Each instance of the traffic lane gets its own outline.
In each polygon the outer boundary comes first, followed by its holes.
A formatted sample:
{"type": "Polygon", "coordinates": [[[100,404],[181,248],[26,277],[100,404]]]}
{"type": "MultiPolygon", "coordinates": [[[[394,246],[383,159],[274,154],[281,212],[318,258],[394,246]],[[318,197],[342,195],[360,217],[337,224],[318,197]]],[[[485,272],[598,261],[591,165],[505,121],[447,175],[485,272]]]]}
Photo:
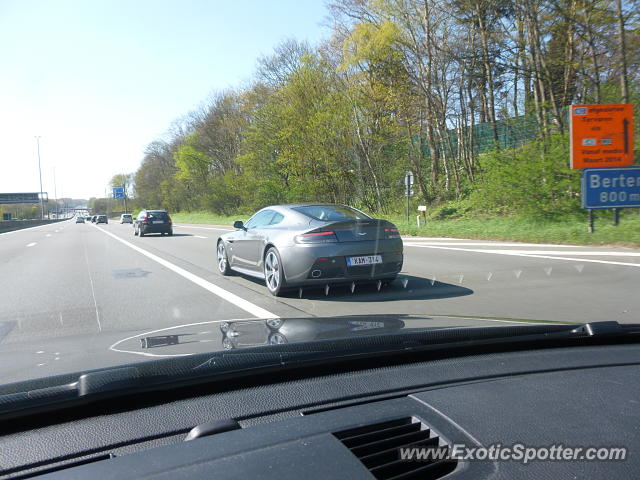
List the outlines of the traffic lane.
{"type": "Polygon", "coordinates": [[[211,293],[178,274],[174,271],[143,255],[111,237],[101,230],[111,231],[111,224],[94,226],[88,226],[91,242],[88,246],[91,273],[104,331],[134,332],[143,329],[160,328],[182,322],[187,323],[229,318],[244,318],[254,316],[227,300],[211,293]]]}
{"type": "Polygon", "coordinates": [[[3,343],[37,337],[44,338],[107,330],[125,330],[156,327],[183,317],[209,320],[213,315],[222,318],[247,317],[246,312],[206,291],[103,234],[92,225],[75,224],[29,249],[29,253],[11,268],[2,267],[1,286],[14,293],[3,309],[3,322],[11,322],[16,326],[3,338],[3,343]]]}
{"type": "MultiPolygon", "coordinates": [[[[352,295],[347,287],[330,287],[330,295],[325,296],[323,288],[304,288],[302,299],[297,298],[298,292],[292,292],[276,301],[315,316],[352,314],[355,310],[372,313],[404,313],[482,316],[567,321],[599,320],[610,317],[623,322],[634,322],[638,311],[637,303],[630,298],[628,286],[638,281],[637,273],[610,265],[478,252],[461,250],[429,249],[409,246],[413,242],[406,242],[404,269],[398,281],[378,292],[374,284],[356,287],[357,295],[352,295]],[[607,296],[604,302],[595,300],[594,294],[607,296]]],[[[262,281],[236,275],[227,280],[261,295],[269,296],[262,281]]],[[[199,255],[213,255],[210,246],[193,247],[191,262],[197,263],[199,255]]],[[[561,248],[556,245],[544,245],[531,244],[532,248],[561,248]]],[[[217,273],[215,263],[211,262],[207,269],[217,273]]],[[[513,248],[522,249],[522,243],[512,242],[513,248]]],[[[501,242],[483,242],[493,246],[501,242]]],[[[181,251],[173,251],[174,255],[183,255],[181,251]]],[[[205,262],[212,260],[203,257],[205,262]]],[[[195,245],[195,240],[188,245],[195,245]]]]}
{"type": "Polygon", "coordinates": [[[71,335],[96,331],[98,327],[95,317],[95,309],[87,271],[82,234],[83,230],[74,230],[74,225],[66,223],[66,225],[53,227],[0,239],[3,255],[0,267],[0,290],[6,293],[0,312],[0,320],[5,327],[0,335],[0,345],[31,339],[37,336],[49,338],[62,335],[71,335]],[[19,255],[11,256],[11,248],[5,250],[6,243],[17,241],[23,246],[19,255]],[[36,244],[31,247],[25,247],[30,244],[36,244]],[[5,256],[8,250],[9,256],[5,256]]]}
{"type": "Polygon", "coordinates": [[[129,248],[100,231],[100,227],[78,224],[43,243],[40,249],[32,249],[19,265],[21,275],[2,267],[1,287],[13,287],[14,294],[3,310],[0,325],[0,356],[11,360],[0,365],[0,377],[4,380],[34,378],[67,372],[144,360],[131,355],[110,350],[111,345],[124,337],[149,330],[202,321],[255,318],[239,307],[209,292],[129,248]]]}
{"type": "Polygon", "coordinates": [[[49,238],[54,234],[64,229],[71,222],[60,222],[60,223],[44,225],[23,229],[0,233],[0,267],[5,264],[21,261],[22,256],[28,255],[27,249],[49,238]],[[28,248],[27,245],[32,245],[28,248]]]}
{"type": "Polygon", "coordinates": [[[225,277],[220,274],[217,266],[215,245],[218,235],[205,239],[198,239],[194,234],[183,231],[180,227],[174,227],[174,236],[162,236],[158,234],[145,235],[141,238],[133,235],[131,225],[110,224],[106,227],[100,226],[123,240],[162,258],[189,272],[246,300],[280,317],[296,317],[305,315],[305,311],[294,307],[269,294],[263,282],[257,281],[262,284],[262,288],[256,288],[252,281],[244,281],[238,276],[225,277]]]}
{"type": "Polygon", "coordinates": [[[640,269],[636,267],[549,258],[532,257],[406,247],[407,261],[405,269],[438,281],[468,287],[475,293],[468,298],[462,298],[453,305],[443,305],[439,301],[430,312],[469,315],[483,315],[576,322],[610,320],[632,323],[637,321],[640,310],[640,300],[632,293],[633,285],[640,283],[640,269]]]}
{"type": "MultiPolygon", "coordinates": [[[[396,281],[378,291],[375,284],[357,285],[353,294],[348,286],[331,286],[327,296],[323,288],[304,288],[300,299],[298,291],[290,292],[279,300],[312,315],[323,316],[361,314],[391,314],[396,313],[490,317],[577,322],[611,320],[629,323],[637,323],[640,304],[638,297],[631,294],[634,285],[640,284],[640,268],[515,256],[493,255],[470,252],[405,247],[405,258],[403,270],[396,281]]],[[[256,290],[265,292],[262,282],[238,276],[233,279],[256,290]]]]}
{"type": "MultiPolygon", "coordinates": [[[[378,292],[374,285],[357,286],[355,296],[345,287],[331,287],[329,296],[325,296],[322,288],[304,288],[302,299],[297,298],[297,292],[288,293],[284,298],[275,299],[268,294],[263,281],[237,275],[223,279],[227,284],[232,283],[257,302],[263,297],[271,310],[283,317],[294,317],[298,311],[317,316],[348,315],[357,311],[361,313],[406,313],[503,317],[563,321],[594,321],[609,318],[625,322],[634,322],[637,317],[638,305],[629,295],[629,286],[638,281],[637,272],[611,265],[493,254],[452,250],[430,249],[406,246],[404,269],[398,281],[378,292]],[[278,305],[286,305],[293,308],[286,314],[278,305]],[[595,300],[602,297],[604,301],[595,300]]],[[[213,242],[199,241],[186,236],[167,241],[168,237],[148,237],[160,242],[144,242],[147,247],[157,247],[175,259],[186,258],[193,266],[204,265],[213,282],[219,276],[213,257],[213,242]]]]}

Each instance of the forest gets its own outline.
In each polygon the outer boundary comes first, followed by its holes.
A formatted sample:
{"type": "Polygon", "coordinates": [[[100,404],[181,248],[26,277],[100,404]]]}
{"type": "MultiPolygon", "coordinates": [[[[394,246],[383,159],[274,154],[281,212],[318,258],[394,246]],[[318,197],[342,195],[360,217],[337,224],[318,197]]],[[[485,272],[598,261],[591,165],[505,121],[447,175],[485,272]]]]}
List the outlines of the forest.
{"type": "Polygon", "coordinates": [[[115,174],[111,185],[127,186],[132,206],[139,208],[165,208],[173,212],[206,211],[222,215],[245,214],[271,204],[317,201],[343,203],[386,215],[402,212],[405,202],[404,173],[412,170],[415,180],[412,204],[427,204],[431,212],[443,218],[478,213],[493,215],[557,215],[580,210],[579,172],[569,169],[568,106],[575,104],[633,103],[637,116],[640,97],[640,1],[614,0],[332,0],[328,3],[330,34],[315,46],[294,38],[284,39],[270,54],[257,59],[252,81],[236,88],[212,93],[200,106],[167,126],[167,133],[148,145],[137,172],[115,174]]]}

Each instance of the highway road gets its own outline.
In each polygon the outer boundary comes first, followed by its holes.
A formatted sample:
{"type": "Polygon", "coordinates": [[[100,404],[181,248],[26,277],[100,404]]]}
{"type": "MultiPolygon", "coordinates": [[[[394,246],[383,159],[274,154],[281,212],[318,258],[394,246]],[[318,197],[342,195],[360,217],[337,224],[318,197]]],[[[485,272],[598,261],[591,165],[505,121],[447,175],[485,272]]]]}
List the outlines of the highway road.
{"type": "Polygon", "coordinates": [[[640,251],[634,249],[531,244],[438,238],[405,238],[405,259],[403,272],[395,282],[378,292],[375,285],[358,286],[353,294],[345,287],[333,287],[326,296],[324,289],[304,289],[300,298],[298,290],[280,298],[272,297],[260,281],[241,276],[222,277],[216,270],[214,241],[230,227],[175,224],[173,237],[150,236],[134,237],[131,225],[112,222],[106,225],[76,224],[74,220],[0,234],[0,359],[0,382],[5,383],[23,379],[182,354],[197,344],[199,350],[221,350],[224,339],[219,324],[258,318],[305,318],[352,315],[415,315],[403,319],[408,326],[423,327],[494,325],[530,320],[581,322],[610,320],[633,324],[640,319],[640,296],[635,293],[640,282],[640,251]],[[140,347],[140,337],[177,334],[191,336],[191,347],[145,350],[140,347]]]}

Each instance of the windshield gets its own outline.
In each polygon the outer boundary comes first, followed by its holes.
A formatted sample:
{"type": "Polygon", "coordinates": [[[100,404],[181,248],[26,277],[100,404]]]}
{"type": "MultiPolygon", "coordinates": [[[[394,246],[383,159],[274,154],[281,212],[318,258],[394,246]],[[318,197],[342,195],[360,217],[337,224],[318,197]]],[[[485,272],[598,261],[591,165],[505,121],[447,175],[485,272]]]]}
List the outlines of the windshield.
{"type": "Polygon", "coordinates": [[[418,0],[130,1],[3,0],[0,18],[0,113],[2,164],[0,183],[0,385],[109,367],[166,361],[208,352],[285,349],[307,343],[388,338],[419,330],[586,323],[595,321],[640,322],[640,120],[640,6],[637,1],[512,2],[418,0]]]}

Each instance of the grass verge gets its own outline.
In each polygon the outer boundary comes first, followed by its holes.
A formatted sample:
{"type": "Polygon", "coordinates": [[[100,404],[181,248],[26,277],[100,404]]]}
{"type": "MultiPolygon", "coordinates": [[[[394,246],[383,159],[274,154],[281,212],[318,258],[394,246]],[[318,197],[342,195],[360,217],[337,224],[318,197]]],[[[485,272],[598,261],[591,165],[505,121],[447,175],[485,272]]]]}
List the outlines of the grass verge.
{"type": "Polygon", "coordinates": [[[223,225],[231,227],[236,220],[246,221],[250,217],[240,215],[231,217],[223,216],[207,212],[183,212],[179,213],[170,213],[171,217],[174,223],[201,224],[223,225]]]}
{"type": "Polygon", "coordinates": [[[640,247],[640,215],[634,210],[621,215],[619,226],[613,226],[613,214],[609,212],[596,211],[595,233],[587,233],[587,214],[582,217],[574,216],[561,220],[539,219],[524,217],[504,217],[445,220],[427,220],[426,224],[418,227],[414,216],[412,225],[407,225],[406,218],[387,218],[396,224],[403,234],[424,236],[469,238],[476,239],[518,241],[534,243],[548,243],[590,245],[612,245],[640,247]]]}

